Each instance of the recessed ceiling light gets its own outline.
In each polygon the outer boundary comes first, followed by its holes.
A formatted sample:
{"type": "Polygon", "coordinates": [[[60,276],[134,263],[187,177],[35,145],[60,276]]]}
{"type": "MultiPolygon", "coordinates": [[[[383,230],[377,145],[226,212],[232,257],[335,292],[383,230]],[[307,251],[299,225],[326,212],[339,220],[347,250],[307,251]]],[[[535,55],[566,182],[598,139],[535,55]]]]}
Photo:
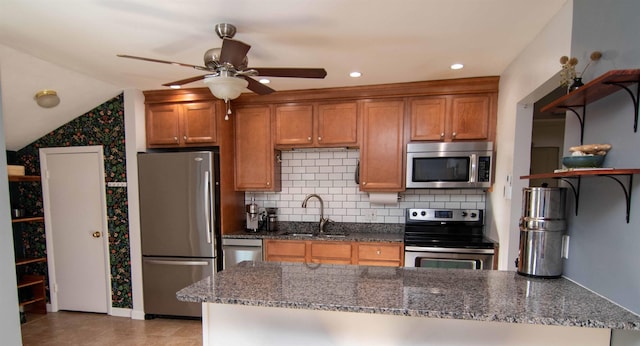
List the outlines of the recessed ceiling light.
{"type": "Polygon", "coordinates": [[[356,78],[361,77],[362,74],[359,72],[355,71],[350,73],[350,77],[356,78]]]}
{"type": "Polygon", "coordinates": [[[263,84],[269,84],[270,82],[270,80],[268,79],[262,78],[264,79],[260,79],[259,82],[263,84]]]}
{"type": "Polygon", "coordinates": [[[179,89],[182,87],[179,85],[170,85],[170,88],[175,89],[179,89]]]}
{"type": "Polygon", "coordinates": [[[464,66],[463,64],[459,63],[455,63],[451,65],[450,68],[454,70],[462,69],[464,66]]]}

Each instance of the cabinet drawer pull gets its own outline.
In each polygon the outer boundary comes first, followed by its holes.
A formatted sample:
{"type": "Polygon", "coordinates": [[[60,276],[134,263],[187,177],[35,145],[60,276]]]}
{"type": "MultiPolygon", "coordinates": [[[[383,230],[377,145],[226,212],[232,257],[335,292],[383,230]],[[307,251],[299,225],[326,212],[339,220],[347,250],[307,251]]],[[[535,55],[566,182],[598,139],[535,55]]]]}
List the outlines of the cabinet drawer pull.
{"type": "Polygon", "coordinates": [[[381,255],[381,251],[379,248],[376,252],[377,255],[381,255]]]}
{"type": "Polygon", "coordinates": [[[184,134],[183,139],[186,140],[187,138],[186,134],[185,136],[184,134]]]}
{"type": "Polygon", "coordinates": [[[453,132],[452,135],[453,138],[455,138],[457,134],[456,132],[453,132]]]}
{"type": "Polygon", "coordinates": [[[318,141],[321,141],[322,139],[323,138],[319,136],[318,139],[318,141]]]}
{"type": "Polygon", "coordinates": [[[444,132],[441,132],[440,137],[443,138],[444,138],[445,134],[444,132]]]}
{"type": "Polygon", "coordinates": [[[174,137],[174,141],[177,142],[178,142],[178,137],[174,137]]]}

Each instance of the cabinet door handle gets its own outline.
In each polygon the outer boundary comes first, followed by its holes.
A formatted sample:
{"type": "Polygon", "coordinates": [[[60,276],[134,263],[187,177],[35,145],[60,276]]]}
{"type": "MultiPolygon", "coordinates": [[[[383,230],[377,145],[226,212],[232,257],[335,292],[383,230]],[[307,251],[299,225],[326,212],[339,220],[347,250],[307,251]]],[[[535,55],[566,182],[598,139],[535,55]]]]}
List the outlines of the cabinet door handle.
{"type": "Polygon", "coordinates": [[[364,185],[368,184],[366,182],[362,182],[363,186],[364,185]]]}
{"type": "Polygon", "coordinates": [[[312,137],[308,137],[308,138],[309,143],[312,139],[312,137]]]}
{"type": "Polygon", "coordinates": [[[452,134],[452,138],[455,138],[457,134],[458,133],[454,132],[452,134]]]}
{"type": "Polygon", "coordinates": [[[440,137],[443,138],[444,138],[445,134],[444,132],[441,132],[440,137]]]}
{"type": "Polygon", "coordinates": [[[187,140],[187,136],[185,134],[183,137],[184,140],[187,140]]]}
{"type": "Polygon", "coordinates": [[[100,238],[101,237],[101,233],[100,231],[96,231],[92,233],[92,237],[96,238],[100,238]]]}
{"type": "Polygon", "coordinates": [[[178,137],[174,137],[174,141],[177,142],[178,142],[178,137]]]}
{"type": "Polygon", "coordinates": [[[376,252],[377,255],[381,255],[381,250],[378,249],[376,252]]]}
{"type": "Polygon", "coordinates": [[[319,136],[318,139],[318,141],[321,141],[322,139],[323,138],[319,136]]]}
{"type": "Polygon", "coordinates": [[[270,186],[270,182],[268,180],[266,183],[267,186],[270,186]]]}

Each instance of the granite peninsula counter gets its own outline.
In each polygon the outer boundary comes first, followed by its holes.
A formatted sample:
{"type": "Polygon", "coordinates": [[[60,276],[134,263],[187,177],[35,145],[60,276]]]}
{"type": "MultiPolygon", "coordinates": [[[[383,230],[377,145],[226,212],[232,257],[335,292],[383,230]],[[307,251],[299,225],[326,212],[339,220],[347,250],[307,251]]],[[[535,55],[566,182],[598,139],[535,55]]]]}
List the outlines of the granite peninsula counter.
{"type": "MultiPolygon", "coordinates": [[[[561,329],[576,334],[564,339],[554,336],[554,340],[575,340],[580,335],[580,343],[609,345],[609,329],[639,331],[640,317],[564,278],[551,280],[522,277],[514,272],[498,271],[447,270],[439,269],[261,262],[243,262],[238,265],[216,274],[214,279],[208,278],[177,292],[177,298],[183,301],[209,303],[203,306],[203,321],[205,329],[221,327],[220,315],[236,315],[245,324],[250,320],[267,323],[270,328],[261,329],[252,324],[252,328],[278,337],[304,326],[305,335],[313,335],[314,344],[323,344],[318,337],[329,336],[326,344],[335,344],[337,332],[327,326],[323,313],[330,313],[328,320],[337,321],[345,314],[350,314],[349,321],[365,319],[367,325],[394,326],[393,317],[401,318],[397,323],[405,328],[416,323],[430,323],[434,332],[461,326],[442,326],[443,321],[453,321],[479,323],[478,330],[491,335],[495,343],[496,331],[489,332],[491,325],[502,330],[511,330],[528,326],[588,327],[561,329]],[[320,329],[314,331],[312,327],[320,325],[320,329]],[[276,327],[282,321],[282,330],[276,327]],[[309,317],[313,312],[319,316],[309,317]]],[[[540,330],[532,329],[528,332],[519,330],[518,335],[530,334],[539,339],[540,330]]],[[[423,335],[429,329],[421,325],[413,327],[422,332],[409,335],[423,335]]],[[[294,333],[295,342],[307,342],[300,333],[294,333]]],[[[466,324],[464,330],[473,330],[473,325],[466,324]]],[[[478,335],[471,338],[478,345],[478,335]]],[[[350,337],[342,335],[339,340],[346,340],[350,337]]],[[[346,321],[339,324],[344,330],[346,321]]],[[[518,339],[517,344],[524,344],[522,339],[518,339]]],[[[214,333],[216,340],[222,336],[214,333]]],[[[377,335],[375,341],[384,336],[377,335]]]]}

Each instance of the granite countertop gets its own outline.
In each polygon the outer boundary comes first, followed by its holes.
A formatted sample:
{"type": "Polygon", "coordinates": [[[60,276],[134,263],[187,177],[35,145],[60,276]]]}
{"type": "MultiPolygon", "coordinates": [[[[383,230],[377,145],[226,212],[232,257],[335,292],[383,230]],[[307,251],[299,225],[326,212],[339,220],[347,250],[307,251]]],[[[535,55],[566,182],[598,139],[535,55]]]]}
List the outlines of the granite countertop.
{"type": "Polygon", "coordinates": [[[223,234],[222,238],[239,239],[269,239],[292,240],[320,240],[343,241],[376,242],[403,242],[404,230],[404,224],[369,224],[347,223],[330,223],[325,234],[317,234],[318,223],[302,222],[282,222],[278,224],[279,230],[275,232],[269,232],[262,230],[255,231],[240,230],[232,234],[223,234]]]}
{"type": "Polygon", "coordinates": [[[244,262],[196,283],[177,292],[178,300],[190,302],[203,302],[272,307],[367,313],[484,321],[634,330],[640,330],[640,317],[621,307],[564,278],[556,279],[541,279],[525,277],[511,271],[486,271],[340,265],[268,262],[244,262]]]}

